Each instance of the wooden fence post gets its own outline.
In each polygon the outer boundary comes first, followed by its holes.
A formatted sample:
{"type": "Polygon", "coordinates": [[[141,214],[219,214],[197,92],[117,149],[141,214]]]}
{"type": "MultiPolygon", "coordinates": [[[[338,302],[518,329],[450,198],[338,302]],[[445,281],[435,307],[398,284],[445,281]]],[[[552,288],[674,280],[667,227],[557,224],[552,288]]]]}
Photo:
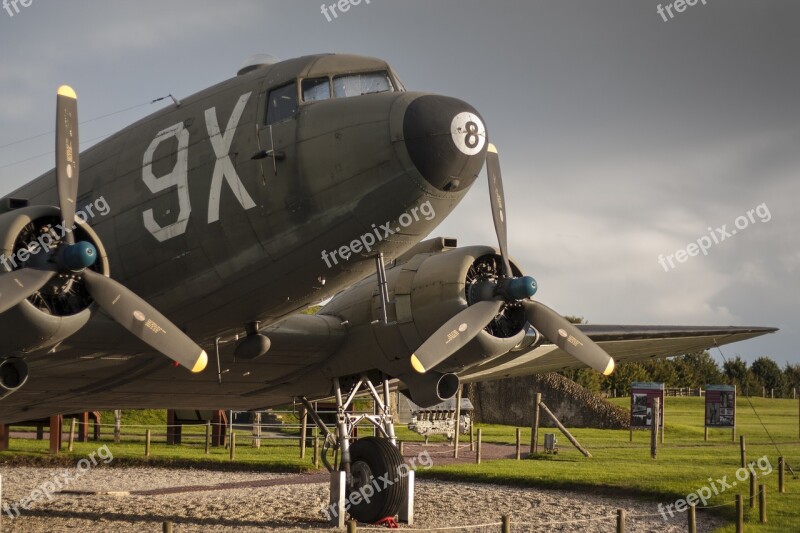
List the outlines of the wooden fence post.
{"type": "Polygon", "coordinates": [[[740,452],[741,468],[747,468],[746,459],[746,440],[744,435],[740,435],[740,452]]]}
{"type": "Polygon", "coordinates": [[[696,516],[696,504],[690,504],[688,512],[688,533],[697,533],[696,516]]]}
{"type": "Polygon", "coordinates": [[[738,494],[735,496],[736,506],[736,533],[744,533],[744,518],[743,499],[742,495],[738,494]]]}
{"type": "Polygon", "coordinates": [[[205,438],[205,453],[207,456],[210,452],[211,429],[211,421],[207,421],[206,427],[205,438]]]}
{"type": "Polygon", "coordinates": [[[313,463],[316,468],[319,468],[319,436],[315,435],[314,439],[313,456],[313,463]]]}
{"type": "MultiPolygon", "coordinates": [[[[256,448],[260,448],[261,444],[261,420],[262,422],[261,412],[253,412],[252,443],[252,447],[256,448]]],[[[305,439],[304,442],[305,445],[305,439]]]]}
{"type": "Polygon", "coordinates": [[[469,439],[470,452],[474,451],[474,413],[470,416],[469,439]]]}
{"type": "Polygon", "coordinates": [[[762,483],[759,487],[759,517],[762,524],[767,522],[766,494],[766,485],[762,483]]]}
{"type": "Polygon", "coordinates": [[[306,442],[307,428],[308,412],[304,406],[302,409],[301,423],[300,440],[300,458],[304,460],[306,453],[306,442]]]}
{"type": "Polygon", "coordinates": [[[756,496],[757,480],[757,476],[751,471],[749,478],[749,486],[750,508],[755,508],[756,496]]]}
{"type": "Polygon", "coordinates": [[[71,420],[70,430],[68,444],[68,451],[71,452],[73,451],[74,439],[75,435],[76,423],[76,419],[73,417],[71,420]]]}
{"type": "Polygon", "coordinates": [[[50,446],[49,450],[51,454],[56,454],[60,453],[62,441],[62,417],[59,415],[52,415],[50,419],[49,442],[50,446]]]}
{"type": "Polygon", "coordinates": [[[660,417],[660,398],[653,398],[653,404],[651,426],[651,459],[657,459],[658,436],[660,417]]]}
{"type": "Polygon", "coordinates": [[[478,427],[477,432],[476,457],[476,462],[477,464],[481,464],[481,453],[482,433],[482,429],[478,427]]]}
{"type": "Polygon", "coordinates": [[[626,514],[624,509],[617,509],[617,518],[616,529],[617,533],[625,533],[625,528],[626,514]]]}
{"type": "Polygon", "coordinates": [[[530,449],[530,453],[534,454],[538,453],[538,434],[540,419],[540,405],[542,396],[541,393],[536,393],[534,399],[531,441],[530,449]]]}
{"type": "Polygon", "coordinates": [[[121,426],[122,410],[114,410],[114,443],[120,443],[121,437],[121,426]]]}
{"type": "Polygon", "coordinates": [[[349,520],[347,523],[347,532],[350,533],[356,533],[357,531],[357,522],[353,520],[349,520]]]}
{"type": "Polygon", "coordinates": [[[785,463],[783,457],[779,457],[778,466],[778,477],[779,493],[786,493],[785,486],[785,481],[784,477],[785,469],[785,463]]]}
{"type": "Polygon", "coordinates": [[[521,428],[516,428],[516,460],[520,460],[521,458],[521,428]]]}
{"type": "Polygon", "coordinates": [[[456,396],[454,433],[453,442],[453,457],[458,458],[459,451],[460,431],[461,402],[462,398],[462,392],[463,386],[459,384],[456,396]]]}
{"type": "Polygon", "coordinates": [[[502,533],[511,533],[511,523],[509,515],[503,515],[502,518],[502,533]]]}
{"type": "Polygon", "coordinates": [[[231,430],[230,441],[230,461],[235,461],[236,457],[235,453],[236,449],[236,434],[235,432],[231,430]]]}
{"type": "Polygon", "coordinates": [[[151,430],[147,428],[145,438],[145,455],[146,457],[150,457],[151,453],[151,430]]]}

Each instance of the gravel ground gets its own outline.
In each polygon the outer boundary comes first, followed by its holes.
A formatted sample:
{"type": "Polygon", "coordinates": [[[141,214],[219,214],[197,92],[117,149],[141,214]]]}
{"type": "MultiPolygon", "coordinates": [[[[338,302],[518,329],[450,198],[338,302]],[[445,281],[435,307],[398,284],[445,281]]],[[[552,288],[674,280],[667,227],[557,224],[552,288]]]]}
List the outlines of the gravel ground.
{"type": "MultiPolygon", "coordinates": [[[[33,533],[71,531],[95,532],[160,532],[162,521],[173,521],[175,533],[218,531],[243,532],[271,530],[282,531],[331,531],[322,519],[321,510],[327,502],[327,482],[319,475],[218,472],[199,470],[172,470],[149,468],[115,468],[99,466],[70,481],[65,489],[72,492],[53,495],[52,501],[42,498],[14,519],[3,513],[1,524],[3,532],[33,533]],[[136,495],[134,491],[154,491],[158,489],[174,489],[164,494],[136,495]],[[121,494],[90,494],[86,492],[117,493],[121,494]]],[[[502,514],[510,514],[513,522],[530,524],[513,526],[511,531],[533,531],[533,523],[578,520],[614,515],[617,508],[624,508],[629,515],[654,514],[658,512],[654,504],[593,494],[487,485],[418,480],[416,495],[416,529],[473,525],[498,522],[502,514]]],[[[3,504],[15,504],[60,474],[62,469],[2,466],[3,504]]],[[[643,519],[627,519],[628,531],[668,533],[686,531],[684,514],[668,523],[659,516],[643,519]]],[[[557,532],[615,532],[615,520],[542,526],[536,529],[557,532]]],[[[699,531],[710,531],[722,524],[719,519],[699,512],[699,531]]],[[[452,530],[473,532],[499,531],[499,526],[452,530]]]]}

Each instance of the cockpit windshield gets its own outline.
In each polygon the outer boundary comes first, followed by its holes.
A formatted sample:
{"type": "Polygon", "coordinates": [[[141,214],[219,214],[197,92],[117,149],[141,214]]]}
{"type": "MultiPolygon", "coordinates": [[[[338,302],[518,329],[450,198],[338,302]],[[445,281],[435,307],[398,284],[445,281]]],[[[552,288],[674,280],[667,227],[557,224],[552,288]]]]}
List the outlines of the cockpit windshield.
{"type": "Polygon", "coordinates": [[[334,94],[336,98],[343,98],[383,92],[390,92],[395,89],[387,72],[373,72],[367,73],[350,74],[334,76],[333,80],[334,94]]]}

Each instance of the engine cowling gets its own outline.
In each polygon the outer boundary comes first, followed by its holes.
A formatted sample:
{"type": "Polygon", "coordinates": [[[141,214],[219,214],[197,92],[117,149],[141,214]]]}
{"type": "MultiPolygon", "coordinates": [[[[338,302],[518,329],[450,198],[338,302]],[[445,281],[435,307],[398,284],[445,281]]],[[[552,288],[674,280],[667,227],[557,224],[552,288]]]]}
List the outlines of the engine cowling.
{"type": "MultiPolygon", "coordinates": [[[[348,323],[348,340],[340,356],[333,359],[330,371],[337,376],[359,371],[355,365],[359,362],[352,354],[368,351],[383,354],[379,370],[405,381],[410,389],[416,389],[418,398],[436,399],[442,397],[436,389],[439,380],[420,380],[410,367],[409,356],[432,334],[449,319],[476,301],[483,282],[501,274],[501,259],[496,249],[485,246],[474,246],[451,249],[443,247],[414,255],[409,260],[387,269],[386,275],[390,304],[387,308],[388,324],[382,324],[381,297],[375,276],[370,277],[340,294],[321,310],[319,314],[335,316],[348,323]],[[423,381],[433,383],[427,392],[422,392],[423,381]]],[[[507,352],[524,340],[528,325],[521,306],[508,305],[502,313],[474,339],[450,358],[435,368],[438,376],[459,371],[507,352]]],[[[512,264],[515,275],[522,273],[512,264]]]]}
{"type": "MultiPolygon", "coordinates": [[[[39,291],[19,304],[0,315],[0,354],[5,355],[21,354],[53,346],[73,335],[88,322],[93,301],[80,281],[69,275],[59,274],[39,291]]],[[[44,247],[54,249],[59,246],[63,230],[59,225],[63,225],[59,209],[52,206],[31,206],[0,214],[0,271],[7,272],[32,264],[44,257],[44,247]]],[[[99,238],[92,228],[80,219],[76,219],[76,225],[73,231],[77,240],[91,242],[98,251],[98,260],[92,268],[98,272],[107,275],[109,271],[107,255],[99,238]]]]}

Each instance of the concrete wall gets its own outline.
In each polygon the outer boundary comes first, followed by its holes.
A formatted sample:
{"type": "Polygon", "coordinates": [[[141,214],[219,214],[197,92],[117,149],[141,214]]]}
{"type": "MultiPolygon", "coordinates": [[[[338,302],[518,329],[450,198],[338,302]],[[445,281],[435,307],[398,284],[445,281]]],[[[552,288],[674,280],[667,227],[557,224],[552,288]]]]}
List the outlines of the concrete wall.
{"type": "MultiPolygon", "coordinates": [[[[536,392],[542,393],[542,400],[566,427],[610,429],[627,429],[629,422],[628,412],[593,394],[574,382],[558,374],[547,373],[531,376],[470,384],[465,387],[465,391],[475,407],[474,415],[477,422],[492,423],[525,427],[530,427],[532,423],[532,408],[536,392]]],[[[545,427],[554,427],[549,418],[542,412],[540,426],[545,427]]]]}

